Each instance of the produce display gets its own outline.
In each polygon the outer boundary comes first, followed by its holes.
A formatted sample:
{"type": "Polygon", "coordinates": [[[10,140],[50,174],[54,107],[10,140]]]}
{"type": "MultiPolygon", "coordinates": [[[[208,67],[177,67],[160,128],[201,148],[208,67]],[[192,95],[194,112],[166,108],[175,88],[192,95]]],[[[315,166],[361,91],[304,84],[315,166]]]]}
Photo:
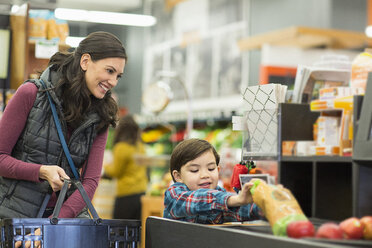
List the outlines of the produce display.
{"type": "Polygon", "coordinates": [[[335,223],[323,223],[318,229],[316,233],[316,237],[318,238],[335,239],[343,239],[343,232],[339,225],[335,223]]]}
{"type": "Polygon", "coordinates": [[[297,238],[309,237],[313,237],[315,234],[315,229],[313,224],[308,220],[304,220],[300,221],[293,221],[288,224],[286,229],[288,237],[297,238]]]}
{"type": "Polygon", "coordinates": [[[273,234],[277,236],[286,236],[292,238],[309,238],[335,240],[371,240],[371,248],[372,246],[372,216],[365,216],[361,218],[354,217],[350,217],[338,223],[334,222],[326,222],[321,224],[317,229],[312,223],[303,213],[297,201],[290,191],[282,186],[270,185],[261,180],[256,180],[251,190],[253,200],[262,210],[271,227],[273,234]]]}
{"type": "Polygon", "coordinates": [[[347,239],[361,239],[363,236],[363,231],[364,227],[358,218],[354,217],[351,217],[341,222],[339,225],[344,234],[344,238],[347,239]]]}
{"type": "Polygon", "coordinates": [[[360,221],[362,224],[364,228],[363,229],[363,238],[367,240],[372,240],[372,216],[365,216],[361,218],[360,221]]]}
{"type": "Polygon", "coordinates": [[[338,224],[334,222],[327,222],[322,224],[316,231],[315,238],[319,238],[335,240],[371,240],[371,248],[372,246],[372,216],[365,216],[361,218],[350,217],[342,221],[338,224]]]}

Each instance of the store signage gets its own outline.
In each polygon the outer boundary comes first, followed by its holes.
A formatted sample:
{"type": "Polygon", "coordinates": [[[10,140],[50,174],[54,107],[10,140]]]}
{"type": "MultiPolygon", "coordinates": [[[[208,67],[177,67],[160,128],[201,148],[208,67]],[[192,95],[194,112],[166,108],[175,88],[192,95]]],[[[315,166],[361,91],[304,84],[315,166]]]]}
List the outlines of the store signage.
{"type": "Polygon", "coordinates": [[[35,45],[35,57],[41,59],[48,59],[57,52],[59,51],[58,42],[54,41],[47,40],[43,40],[41,41],[37,41],[35,45]]]}

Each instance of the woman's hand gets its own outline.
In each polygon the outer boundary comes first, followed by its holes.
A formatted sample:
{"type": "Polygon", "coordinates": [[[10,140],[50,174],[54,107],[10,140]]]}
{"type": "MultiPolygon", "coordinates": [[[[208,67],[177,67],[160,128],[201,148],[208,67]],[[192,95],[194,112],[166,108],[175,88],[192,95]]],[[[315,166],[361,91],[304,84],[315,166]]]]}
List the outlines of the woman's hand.
{"type": "Polygon", "coordinates": [[[48,166],[42,165],[40,168],[39,174],[39,178],[42,179],[47,180],[52,188],[54,192],[60,191],[62,187],[64,182],[64,179],[70,179],[70,178],[61,167],[57,166],[48,166]]]}

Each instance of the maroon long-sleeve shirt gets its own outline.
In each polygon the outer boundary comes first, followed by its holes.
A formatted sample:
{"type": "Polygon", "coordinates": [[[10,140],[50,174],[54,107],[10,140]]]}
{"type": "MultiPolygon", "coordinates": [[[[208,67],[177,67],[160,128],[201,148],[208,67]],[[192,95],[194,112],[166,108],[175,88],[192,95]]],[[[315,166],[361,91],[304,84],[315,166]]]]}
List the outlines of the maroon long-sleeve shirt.
{"type": "MultiPolygon", "coordinates": [[[[16,159],[11,156],[12,150],[24,128],[30,111],[36,98],[38,88],[32,83],[27,83],[20,86],[9,102],[4,112],[0,122],[0,176],[11,178],[36,182],[40,182],[39,171],[42,164],[27,163],[16,159]]],[[[88,163],[84,167],[85,173],[82,179],[82,184],[91,200],[92,199],[98,184],[101,174],[104,150],[106,145],[108,131],[96,136],[91,148],[88,159],[88,163]]],[[[76,216],[85,205],[83,200],[78,191],[75,191],[66,201],[63,205],[59,217],[62,218],[72,218],[76,216]]],[[[53,194],[49,202],[48,206],[54,206],[56,201],[56,195],[53,194]]]]}

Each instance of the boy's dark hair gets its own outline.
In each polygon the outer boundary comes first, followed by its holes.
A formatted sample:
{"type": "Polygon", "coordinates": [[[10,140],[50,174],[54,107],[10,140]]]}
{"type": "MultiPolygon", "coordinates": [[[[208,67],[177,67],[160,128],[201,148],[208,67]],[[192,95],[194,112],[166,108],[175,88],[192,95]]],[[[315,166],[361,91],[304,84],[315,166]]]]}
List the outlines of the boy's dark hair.
{"type": "Polygon", "coordinates": [[[182,166],[191,161],[195,159],[204,153],[208,151],[212,151],[216,160],[216,164],[218,165],[220,160],[220,156],[215,149],[208,141],[200,139],[195,139],[191,139],[185,140],[179,143],[174,149],[171,156],[170,163],[170,171],[173,181],[176,182],[173,176],[172,171],[176,170],[176,171],[180,172],[182,166]]]}

